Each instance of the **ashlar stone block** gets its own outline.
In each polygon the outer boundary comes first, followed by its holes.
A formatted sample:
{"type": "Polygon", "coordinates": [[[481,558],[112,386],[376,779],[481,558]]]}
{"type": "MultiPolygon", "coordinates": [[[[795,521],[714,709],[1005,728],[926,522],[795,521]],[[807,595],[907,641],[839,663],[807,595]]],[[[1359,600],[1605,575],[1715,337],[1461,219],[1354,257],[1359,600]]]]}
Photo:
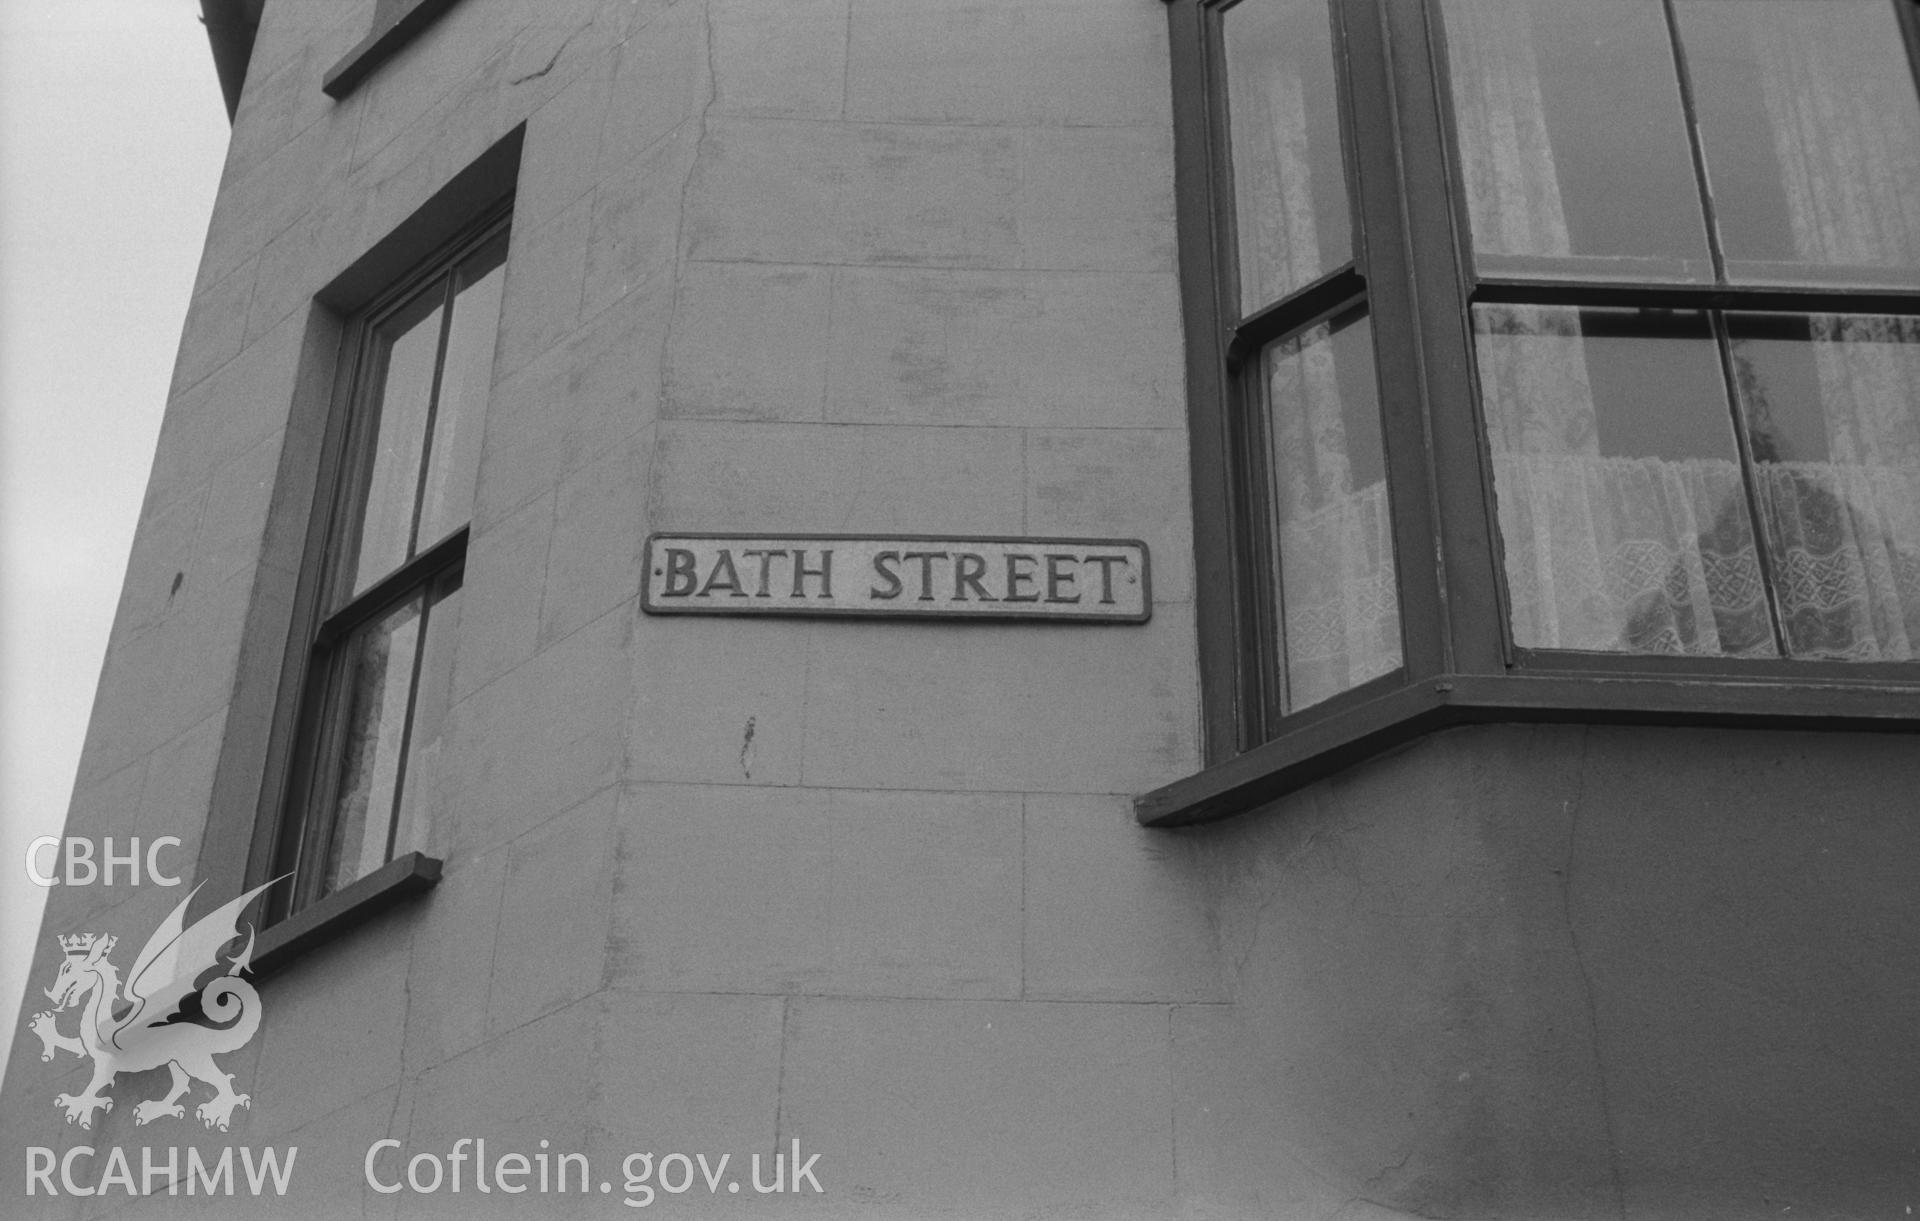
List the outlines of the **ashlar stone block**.
{"type": "Polygon", "coordinates": [[[496,941],[510,848],[504,845],[487,852],[448,859],[441,881],[419,902],[413,920],[413,946],[407,982],[409,997],[404,1055],[405,1070],[413,1076],[479,1044],[487,1036],[487,1000],[494,968],[496,941]]]}
{"type": "Polygon", "coordinates": [[[495,384],[572,332],[580,319],[587,244],[592,219],[590,198],[583,198],[537,229],[515,228],[511,239],[494,368],[495,384]]]}
{"type": "Polygon", "coordinates": [[[514,210],[517,223],[539,225],[582,197],[595,184],[601,132],[608,103],[614,58],[610,53],[529,115],[514,210]]]}
{"type": "Polygon", "coordinates": [[[691,418],[806,421],[822,419],[825,409],[828,329],[835,271],[825,268],[744,263],[690,263],[684,268],[668,343],[662,415],[671,418],[691,418]]]}
{"type": "Polygon", "coordinates": [[[1013,996],[1019,993],[1020,839],[1017,796],[894,792],[872,793],[732,786],[641,785],[632,789],[623,807],[620,875],[615,893],[615,983],[622,988],[666,991],[801,992],[862,995],[1013,996]]]}
{"type": "MultiPolygon", "coordinates": [[[[547,1140],[550,1152],[583,1150],[592,1120],[591,1100],[602,1064],[597,1053],[598,998],[589,998],[498,1036],[420,1075],[412,1084],[411,1117],[405,1135],[395,1133],[410,1155],[428,1151],[444,1159],[458,1139],[486,1140],[490,1159],[515,1151],[531,1158],[547,1140]]],[[[580,1196],[480,1194],[472,1189],[470,1162],[463,1192],[409,1197],[406,1216],[578,1215],[580,1196]]]]}
{"type": "MultiPolygon", "coordinates": [[[[210,223],[195,291],[200,291],[256,257],[269,241],[307,212],[315,199],[334,191],[350,172],[359,114],[357,103],[336,107],[248,168],[223,180],[210,223]]],[[[182,352],[198,352],[201,346],[184,337],[182,352]]],[[[177,370],[174,385],[176,390],[192,383],[177,370]]]]}
{"type": "Polygon", "coordinates": [[[285,323],[245,347],[239,355],[191,387],[172,396],[162,423],[142,511],[150,514],[164,504],[205,484],[215,470],[287,426],[307,319],[291,316],[285,323]]]}
{"type": "Polygon", "coordinates": [[[830,345],[828,419],[869,423],[1003,425],[1038,427],[1172,427],[1182,423],[1183,392],[1177,289],[1168,276],[1107,273],[983,272],[913,269],[845,270],[838,279],[830,345]]]}
{"type": "Polygon", "coordinates": [[[260,1059],[253,1090],[258,1121],[275,1131],[286,1132],[400,1079],[409,1000],[407,985],[412,929],[419,908],[411,905],[394,910],[295,961],[262,985],[263,1020],[258,1036],[260,1059]]]}
{"type": "Polygon", "coordinates": [[[1167,1009],[1161,1006],[962,1001],[805,999],[793,1001],[786,1044],[781,1133],[820,1153],[835,1193],[848,1200],[912,1201],[927,1211],[975,1215],[1076,1211],[1104,1217],[1163,1217],[1171,1213],[1172,1145],[1167,1009]]]}
{"type": "Polygon", "coordinates": [[[1028,480],[1026,516],[1028,528],[1037,535],[1137,537],[1149,545],[1154,598],[1163,602],[1190,600],[1193,594],[1188,438],[1184,429],[1077,429],[1029,431],[1026,452],[1028,480]]]}
{"type": "Polygon", "coordinates": [[[538,496],[554,491],[566,475],[581,469],[654,420],[660,384],[660,355],[670,313],[671,283],[663,279],[624,298],[516,372],[509,373],[498,362],[483,446],[474,522],[482,530],[538,496]]]}
{"type": "Polygon", "coordinates": [[[1226,999],[1217,943],[1207,902],[1206,860],[1190,841],[1135,825],[1129,797],[1037,794],[1026,798],[1025,996],[1033,998],[1165,1001],[1226,999]]]}
{"type": "Polygon", "coordinates": [[[274,433],[214,471],[186,579],[218,584],[249,575],[261,559],[262,545],[266,535],[269,506],[274,494],[286,433],[274,433]]]}
{"type": "Polygon", "coordinates": [[[129,556],[116,622],[116,630],[132,634],[152,629],[173,612],[184,589],[188,570],[194,568],[193,550],[202,517],[207,508],[207,486],[203,485],[184,491],[142,515],[129,556]]]}
{"type": "Polygon", "coordinates": [[[642,549],[646,528],[645,500],[652,436],[644,431],[610,448],[601,459],[565,478],[556,495],[552,537],[547,548],[538,642],[543,649],[638,595],[642,549]]]}
{"type": "Polygon", "coordinates": [[[612,992],[603,995],[598,1080],[593,1103],[593,1160],[613,1169],[629,1152],[652,1151],[658,1158],[672,1152],[734,1153],[736,1159],[773,1144],[778,1103],[781,1043],[785,1001],[779,997],[685,994],[646,996],[612,992]]]}
{"type": "Polygon", "coordinates": [[[1021,435],[1016,429],[814,426],[799,424],[674,421],[662,424],[658,433],[654,520],[661,528],[748,531],[957,533],[1014,534],[1021,532],[1021,435]]]}
{"type": "Polygon", "coordinates": [[[221,275],[197,289],[191,298],[171,384],[170,397],[198,383],[240,353],[245,338],[247,318],[255,284],[258,256],[232,262],[221,275]]]}
{"type": "MultiPolygon", "coordinates": [[[[111,1092],[117,1101],[113,1111],[102,1116],[91,1131],[68,1128],[48,1141],[45,1133],[34,1143],[53,1146],[57,1155],[83,1143],[95,1150],[93,1162],[81,1164],[80,1178],[102,1184],[115,1148],[121,1149],[136,1184],[142,1179],[142,1149],[152,1148],[158,1167],[154,1185],[158,1194],[132,1197],[121,1184],[85,1200],[80,1215],[91,1221],[124,1221],[149,1218],[183,1221],[199,1212],[215,1221],[244,1221],[246,1210],[236,1206],[244,1201],[258,1213],[258,1203],[240,1186],[233,1197],[207,1194],[204,1188],[190,1196],[183,1185],[178,1195],[168,1196],[161,1182],[169,1149],[175,1150],[179,1175],[183,1180],[195,1154],[203,1166],[214,1166],[235,1146],[257,1150],[278,1139],[266,1136],[266,1123],[253,1109],[236,1108],[227,1131],[205,1127],[193,1111],[212,1091],[202,1084],[180,1101],[187,1113],[182,1117],[162,1119],[144,1127],[136,1122],[136,1102],[165,1095],[170,1087],[170,1074],[164,1067],[119,1077],[111,1092]]],[[[219,1058],[224,1070],[233,1073],[238,1092],[250,1092],[255,1080],[250,1046],[219,1058]]],[[[236,1182],[244,1184],[244,1163],[236,1148],[234,1155],[236,1182]]],[[[38,1221],[38,1208],[25,1213],[38,1221]]]]}
{"type": "MultiPolygon", "coordinates": [[[[1308,1066],[1289,1066],[1286,1054],[1276,1052],[1274,1032],[1259,1018],[1230,1005],[1192,1005],[1173,1008],[1174,1154],[1180,1198],[1198,1216],[1265,1216],[1338,1219],[1342,1221],[1399,1221],[1408,1214],[1361,1204],[1353,1198],[1363,1187],[1332,1170],[1316,1146],[1316,1120],[1289,1101],[1296,1085],[1289,1075],[1308,1066]]],[[[1382,1171],[1393,1164],[1383,1155],[1382,1171]]]]}
{"type": "Polygon", "coordinates": [[[1010,997],[1019,995],[1022,873],[1020,799],[1014,795],[832,791],[827,828],[831,850],[828,883],[827,934],[834,992],[857,994],[1010,997]]]}
{"type": "Polygon", "coordinates": [[[852,0],[846,112],[850,118],[893,122],[1110,125],[1169,123],[1164,91],[1140,87],[1142,80],[1162,80],[1167,74],[1164,17],[1151,9],[1107,0],[1053,0],[1041,5],[1005,0],[852,0]]]}
{"type": "Polygon", "coordinates": [[[366,1148],[381,1138],[404,1136],[404,1128],[394,1131],[402,1117],[396,1114],[401,1088],[397,1083],[371,1093],[291,1131],[274,1134],[271,1144],[276,1148],[294,1147],[299,1150],[287,1195],[272,1202],[250,1201],[258,1212],[270,1216],[277,1211],[299,1216],[324,1216],[330,1213],[372,1218],[383,1217],[393,1202],[367,1185],[364,1172],[366,1148]]]}
{"type": "Polygon", "coordinates": [[[799,781],[806,665],[811,624],[797,621],[724,621],[703,617],[641,617],[636,626],[633,685],[636,700],[630,751],[632,777],[638,780],[739,784],[795,785],[799,781]]]}
{"type": "Polygon", "coordinates": [[[709,30],[705,3],[685,3],[651,7],[620,46],[600,141],[600,168],[603,177],[623,168],[688,119],[700,113],[713,97],[709,68],[709,30]]]}
{"type": "Polygon", "coordinates": [[[1177,244],[1172,169],[1174,163],[1170,124],[1142,127],[1031,127],[1021,131],[1022,182],[1017,221],[1024,266],[1037,269],[1173,272],[1176,267],[1177,244]]]}
{"type": "Polygon", "coordinates": [[[478,852],[513,838],[614,784],[622,775],[632,698],[628,655],[632,612],[624,607],[611,612],[494,681],[452,708],[445,734],[445,807],[453,824],[452,852],[478,852]]]}
{"type": "MultiPolygon", "coordinates": [[[[122,852],[130,835],[143,834],[139,819],[141,799],[152,754],[147,754],[99,779],[75,784],[61,836],[82,836],[96,841],[111,835],[122,852]]],[[[15,946],[24,959],[34,959],[32,980],[48,977],[59,961],[51,940],[56,932],[76,931],[69,927],[125,900],[129,894],[124,870],[115,870],[116,886],[71,886],[64,884],[65,852],[63,848],[42,850],[34,855],[35,868],[61,877],[62,884],[46,890],[39,936],[15,946]]],[[[8,838],[7,846],[25,851],[28,837],[8,838]]],[[[163,854],[163,868],[171,868],[183,860],[181,856],[163,854]]],[[[16,873],[7,884],[25,885],[27,879],[16,873]]],[[[119,929],[86,929],[119,935],[119,929]]],[[[190,867],[193,858],[183,858],[190,867]]]]}
{"type": "Polygon", "coordinates": [[[634,8],[630,0],[493,0],[493,9],[476,8],[470,19],[497,29],[521,27],[507,50],[505,80],[524,112],[534,110],[582,74],[611,64],[612,54],[626,37],[628,19],[634,8]]]}
{"type": "Polygon", "coordinates": [[[463,578],[461,616],[452,687],[453,698],[459,701],[522,663],[536,653],[548,552],[552,538],[554,494],[548,492],[470,537],[463,578]]]}
{"type": "Polygon", "coordinates": [[[314,294],[364,251],[373,197],[366,189],[338,182],[328,184],[314,206],[268,242],[261,252],[254,291],[247,309],[246,339],[248,343],[312,307],[314,294]]]}
{"type": "Polygon", "coordinates": [[[849,35],[849,0],[788,0],[774,7],[754,0],[712,0],[709,6],[713,43],[716,113],[786,117],[836,118],[842,115],[849,35]]]}
{"type": "Polygon", "coordinates": [[[145,772],[138,799],[139,819],[133,830],[148,844],[157,836],[174,835],[183,840],[181,845],[164,853],[160,859],[164,870],[184,876],[191,872],[212,796],[214,775],[228,726],[228,711],[221,710],[147,755],[145,772]]]}
{"type": "Polygon", "coordinates": [[[237,174],[313,123],[324,118],[335,102],[313,86],[316,70],[312,45],[300,47],[278,62],[260,55],[262,39],[257,31],[225,159],[225,173],[237,174]]]}
{"type": "MultiPolygon", "coordinates": [[[[217,714],[178,738],[95,782],[75,787],[67,814],[67,823],[63,833],[98,839],[109,835],[121,837],[139,833],[144,797],[149,788],[148,772],[162,753],[172,754],[184,740],[205,736],[205,726],[218,724],[221,717],[217,714]]],[[[199,812],[190,808],[182,813],[191,817],[199,812]]]]}
{"type": "Polygon", "coordinates": [[[832,786],[1133,794],[1198,767],[1191,612],[1179,604],[1157,606],[1151,623],[1138,626],[983,625],[949,626],[896,623],[884,630],[823,631],[813,636],[803,766],[806,783],[832,786]]]}
{"type": "Polygon", "coordinates": [[[828,794],[820,790],[710,785],[636,785],[624,795],[618,817],[619,855],[613,895],[614,911],[610,977],[617,988],[648,991],[772,993],[820,988],[829,976],[823,937],[828,911],[828,794]]]}
{"type": "Polygon", "coordinates": [[[496,1033],[513,1029],[597,991],[603,983],[613,866],[613,816],[618,789],[610,788],[521,837],[510,846],[487,1002],[489,1031],[496,1033]]]}
{"type": "Polygon", "coordinates": [[[920,126],[727,117],[709,116],[704,145],[688,191],[689,257],[714,261],[986,267],[1019,266],[1016,214],[1021,152],[1017,132],[987,127],[920,126]]]}
{"type": "Polygon", "coordinates": [[[246,614],[253,591],[252,573],[243,573],[223,583],[182,586],[178,609],[151,629],[115,636],[105,659],[93,717],[79,767],[81,782],[114,771],[217,712],[229,697],[246,614]]]}
{"type": "MultiPolygon", "coordinates": [[[[51,1100],[56,1093],[83,1091],[89,1078],[83,1070],[69,1070],[74,1081],[43,1082],[13,1067],[30,1058],[38,1068],[38,1040],[21,1030],[26,1042],[15,1041],[6,1082],[8,1100],[13,1104],[0,1113],[0,1137],[15,1154],[0,1165],[0,1188],[10,1200],[27,1201],[27,1149],[37,1146],[51,1149],[57,1159],[76,1145],[91,1144],[92,1135],[69,1128],[66,1134],[55,1131],[65,1127],[51,1100]]],[[[85,1221],[83,1209],[96,1201],[63,1192],[53,1198],[38,1190],[31,1200],[35,1221],[85,1221]]]]}
{"type": "Polygon", "coordinates": [[[698,125],[690,121],[672,129],[618,171],[601,177],[592,197],[592,216],[588,239],[582,313],[589,317],[653,278],[671,271],[677,258],[682,219],[681,206],[685,184],[697,147],[698,125]]]}
{"type": "MultiPolygon", "coordinates": [[[[124,974],[144,940],[187,895],[196,880],[190,869],[182,872],[186,882],[181,888],[126,884],[124,871],[117,872],[118,885],[106,886],[103,879],[91,885],[59,886],[49,889],[40,931],[31,948],[34,958],[31,978],[50,982],[62,956],[56,939],[60,935],[86,932],[118,937],[124,947],[118,960],[124,974]]],[[[204,898],[196,899],[189,915],[212,909],[213,905],[204,898]]],[[[95,863],[102,863],[97,849],[95,863]]]]}
{"type": "MultiPolygon", "coordinates": [[[[504,53],[521,32],[517,20],[500,20],[512,7],[484,1],[480,5],[457,6],[406,42],[380,70],[367,77],[354,91],[364,98],[353,164],[356,172],[409,129],[417,129],[426,118],[447,113],[443,101],[452,95],[499,91],[506,81],[504,53]],[[472,10],[491,9],[485,15],[472,10]]],[[[563,0],[552,6],[557,17],[583,6],[563,0]]]]}

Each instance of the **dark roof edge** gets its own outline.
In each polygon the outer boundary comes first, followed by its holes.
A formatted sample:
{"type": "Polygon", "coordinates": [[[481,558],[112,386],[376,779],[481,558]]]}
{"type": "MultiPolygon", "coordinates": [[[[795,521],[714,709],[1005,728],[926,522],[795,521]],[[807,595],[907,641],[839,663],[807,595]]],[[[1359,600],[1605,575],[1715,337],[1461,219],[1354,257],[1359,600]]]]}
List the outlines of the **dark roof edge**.
{"type": "Polygon", "coordinates": [[[200,0],[202,22],[207,32],[216,70],[230,122],[236,114],[252,51],[264,0],[200,0]]]}

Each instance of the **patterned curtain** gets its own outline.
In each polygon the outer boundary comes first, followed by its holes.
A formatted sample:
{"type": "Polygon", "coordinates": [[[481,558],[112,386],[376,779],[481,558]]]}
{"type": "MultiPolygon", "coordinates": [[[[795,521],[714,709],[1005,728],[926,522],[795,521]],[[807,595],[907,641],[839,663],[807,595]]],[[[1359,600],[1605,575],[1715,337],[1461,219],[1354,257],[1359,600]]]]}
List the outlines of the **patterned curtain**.
{"type": "MultiPolygon", "coordinates": [[[[1920,656],[1920,319],[1819,314],[1811,326],[1829,461],[1761,462],[1758,484],[1789,648],[1797,656],[1906,661],[1920,656]]],[[[1899,50],[1894,71],[1863,71],[1861,65],[1889,63],[1885,33],[1857,16],[1857,5],[1813,3],[1771,6],[1751,30],[1767,114],[1785,190],[1796,255],[1810,265],[1920,270],[1920,138],[1912,77],[1899,50]]],[[[1749,402],[1765,398],[1748,385],[1749,402]]]]}
{"type": "Polygon", "coordinates": [[[1274,536],[1281,587],[1281,627],[1289,711],[1308,706],[1399,667],[1402,656],[1388,496],[1384,477],[1356,485],[1330,327],[1323,325],[1269,350],[1266,369],[1271,416],[1274,536]]]}
{"type": "Polygon", "coordinates": [[[1253,79],[1235,82],[1235,191],[1240,240],[1243,309],[1254,309],[1310,282],[1323,273],[1306,127],[1306,86],[1290,57],[1276,57],[1253,79]]]}
{"type": "Polygon", "coordinates": [[[1575,311],[1523,306],[1481,307],[1475,310],[1476,337],[1515,640],[1527,648],[1697,655],[1765,655],[1773,653],[1772,634],[1737,461],[1728,459],[1602,456],[1575,311]]]}
{"type": "Polygon", "coordinates": [[[1531,0],[1467,0],[1447,5],[1448,41],[1463,174],[1476,250],[1482,253],[1549,256],[1570,254],[1571,246],[1545,114],[1533,32],[1531,0]]]}
{"type": "Polygon", "coordinates": [[[1747,522],[1738,464],[1730,460],[1576,456],[1507,453],[1494,456],[1516,640],[1526,647],[1714,656],[1773,655],[1774,649],[1760,572],[1747,522]]]}
{"type": "MultiPolygon", "coordinates": [[[[1852,0],[1801,0],[1788,4],[1747,1],[1730,7],[1730,18],[1744,23],[1751,39],[1798,257],[1808,263],[1866,269],[1906,269],[1920,274],[1920,108],[1916,107],[1914,82],[1889,5],[1852,0]]],[[[1705,16],[1719,7],[1694,8],[1705,16]]]]}
{"type": "MultiPolygon", "coordinates": [[[[1595,407],[1576,310],[1482,306],[1475,310],[1476,343],[1515,640],[1529,648],[1711,655],[1772,651],[1765,601],[1736,462],[1601,456],[1595,407]]],[[[1476,0],[1447,6],[1453,89],[1462,165],[1476,250],[1491,254],[1565,256],[1572,249],[1545,112],[1529,0],[1476,0]]]]}
{"type": "MultiPolygon", "coordinates": [[[[1730,460],[1602,456],[1576,313],[1566,310],[1484,307],[1475,310],[1478,354],[1516,639],[1526,647],[1715,655],[1760,655],[1774,650],[1737,466],[1730,460]]],[[[1920,320],[1823,315],[1810,325],[1829,454],[1824,461],[1761,461],[1755,475],[1789,647],[1795,656],[1906,660],[1920,647],[1920,320]]],[[[1734,4],[1713,9],[1751,28],[1798,257],[1809,265],[1920,268],[1920,144],[1910,75],[1860,73],[1875,57],[1870,26],[1836,20],[1832,4],[1734,4]]],[[[1567,251],[1567,238],[1525,0],[1478,0],[1448,6],[1455,104],[1477,249],[1548,256],[1567,251]]],[[[1748,403],[1765,403],[1765,389],[1742,377],[1748,403]]]]}

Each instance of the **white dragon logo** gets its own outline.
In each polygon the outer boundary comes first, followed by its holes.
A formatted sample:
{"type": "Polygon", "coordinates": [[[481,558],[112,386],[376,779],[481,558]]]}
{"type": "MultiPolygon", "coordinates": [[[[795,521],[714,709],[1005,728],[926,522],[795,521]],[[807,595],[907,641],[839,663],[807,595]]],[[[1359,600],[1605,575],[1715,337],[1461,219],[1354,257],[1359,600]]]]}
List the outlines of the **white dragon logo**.
{"type": "Polygon", "coordinates": [[[235,1107],[250,1106],[250,1095],[232,1091],[232,1075],[221,1071],[212,1058],[246,1045],[261,1022],[260,1000],[253,986],[237,976],[250,965],[255,936],[249,925],[246,946],[228,962],[226,971],[197,991],[201,1010],[217,1027],[186,1019],[178,1012],[200,976],[221,966],[220,951],[240,936],[237,925],[241,911],[272,882],[248,892],[183,929],[186,907],[201,887],[196,886],[151,935],[136,958],[121,998],[118,970],[107,958],[118,939],[89,933],[58,937],[66,956],[51,987],[44,991],[55,1008],[35,1014],[28,1026],[43,1042],[42,1060],[52,1060],[57,1049],[94,1059],[93,1079],[84,1094],[57,1094],[55,1104],[65,1109],[67,1121],[91,1129],[95,1110],[111,1111],[114,1101],[104,1093],[118,1074],[144,1071],[165,1064],[171,1069],[171,1085],[165,1097],[142,1102],[135,1107],[136,1124],[184,1115],[179,1100],[195,1078],[214,1087],[216,1093],[195,1112],[207,1127],[227,1130],[235,1107]],[[86,1001],[77,1037],[62,1036],[55,1025],[55,1013],[86,1001]]]}

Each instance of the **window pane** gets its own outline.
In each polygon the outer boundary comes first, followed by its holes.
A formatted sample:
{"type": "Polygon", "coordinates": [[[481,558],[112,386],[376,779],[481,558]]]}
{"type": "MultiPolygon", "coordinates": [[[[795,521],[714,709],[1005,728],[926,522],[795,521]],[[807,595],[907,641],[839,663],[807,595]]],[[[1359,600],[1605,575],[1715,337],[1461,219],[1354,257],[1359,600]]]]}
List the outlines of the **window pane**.
{"type": "Polygon", "coordinates": [[[1270,435],[1275,561],[1280,580],[1280,624],[1285,713],[1307,707],[1401,666],[1402,652],[1383,442],[1369,323],[1362,311],[1356,310],[1268,348],[1263,358],[1270,435]]]}
{"type": "Polygon", "coordinates": [[[1352,260],[1352,236],[1341,145],[1332,35],[1327,0],[1243,0],[1223,17],[1243,313],[1251,313],[1352,260]]]}
{"type": "Polygon", "coordinates": [[[1702,137],[1731,278],[1741,280],[1812,279],[1827,283],[1920,282],[1920,103],[1892,4],[1884,0],[1680,0],[1676,5],[1698,106],[1702,137]]]}
{"type": "Polygon", "coordinates": [[[1515,642],[1521,647],[1665,654],[1762,656],[1776,653],[1717,348],[1704,313],[1481,305],[1474,308],[1474,327],[1515,642]]]}
{"type": "Polygon", "coordinates": [[[1669,34],[1660,0],[1445,0],[1444,13],[1462,172],[1480,270],[1569,275],[1580,278],[1711,280],[1712,270],[1669,34]]]}
{"type": "Polygon", "coordinates": [[[506,241],[503,235],[461,267],[434,421],[434,431],[416,549],[426,549],[470,520],[499,318],[506,241]]]}
{"type": "Polygon", "coordinates": [[[351,593],[360,593],[408,559],[440,329],[441,299],[437,288],[426,293],[377,330],[372,351],[379,385],[377,426],[351,593]]]}
{"type": "Polygon", "coordinates": [[[1729,316],[1736,370],[1756,457],[1756,482],[1788,651],[1796,657],[1908,661],[1920,656],[1920,318],[1828,315],[1735,315],[1729,316]]]}
{"type": "Polygon", "coordinates": [[[457,571],[437,581],[431,601],[420,665],[420,675],[407,750],[407,763],[395,836],[394,854],[427,848],[432,798],[438,786],[443,726],[451,698],[454,646],[458,633],[462,573],[457,571]]]}
{"type": "Polygon", "coordinates": [[[334,891],[385,863],[390,829],[401,778],[401,762],[413,683],[421,606],[417,597],[359,629],[345,646],[342,698],[345,702],[325,889],[334,891]]]}

